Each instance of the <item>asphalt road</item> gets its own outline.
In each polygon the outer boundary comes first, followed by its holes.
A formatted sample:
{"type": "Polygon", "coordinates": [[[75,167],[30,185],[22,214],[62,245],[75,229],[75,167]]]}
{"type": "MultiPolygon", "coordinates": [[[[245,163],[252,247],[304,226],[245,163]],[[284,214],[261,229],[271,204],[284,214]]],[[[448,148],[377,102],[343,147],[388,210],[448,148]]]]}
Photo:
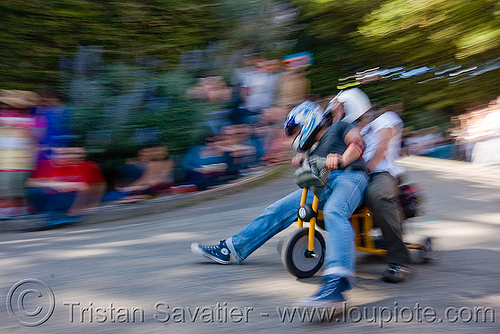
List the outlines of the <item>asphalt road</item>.
{"type": "Polygon", "coordinates": [[[368,332],[401,333],[498,333],[500,305],[500,241],[500,168],[473,166],[465,163],[415,157],[401,160],[409,171],[409,181],[420,183],[426,196],[426,213],[406,223],[407,239],[418,240],[424,235],[432,236],[437,249],[435,262],[428,265],[413,265],[413,277],[407,282],[395,285],[382,282],[379,277],[385,266],[382,258],[361,253],[357,254],[357,286],[346,294],[350,308],[342,314],[339,310],[329,321],[318,321],[320,314],[314,314],[311,321],[297,308],[292,320],[293,301],[316,292],[320,277],[298,280],[286,272],[276,250],[276,244],[296,227],[286,230],[256,251],[244,264],[224,266],[208,262],[190,253],[191,241],[212,245],[238,231],[272,202],[297,188],[286,175],[258,188],[246,189],[236,195],[200,203],[183,209],[131,219],[91,225],[79,225],[46,231],[4,233],[0,235],[0,333],[217,333],[231,331],[237,333],[301,333],[308,331],[323,333],[353,333],[368,332]]]}

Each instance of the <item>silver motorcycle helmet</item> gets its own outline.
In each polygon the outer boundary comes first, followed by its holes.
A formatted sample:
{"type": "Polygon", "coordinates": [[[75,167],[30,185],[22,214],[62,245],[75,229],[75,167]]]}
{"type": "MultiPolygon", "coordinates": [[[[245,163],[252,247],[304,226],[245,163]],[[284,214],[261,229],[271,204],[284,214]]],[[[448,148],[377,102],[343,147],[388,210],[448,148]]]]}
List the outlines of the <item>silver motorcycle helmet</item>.
{"type": "Polygon", "coordinates": [[[331,113],[334,108],[339,104],[342,104],[344,108],[344,117],[340,120],[350,123],[352,123],[359,119],[361,116],[371,109],[372,106],[369,98],[361,89],[357,88],[352,88],[350,89],[341,91],[330,101],[326,109],[326,112],[331,113]]]}

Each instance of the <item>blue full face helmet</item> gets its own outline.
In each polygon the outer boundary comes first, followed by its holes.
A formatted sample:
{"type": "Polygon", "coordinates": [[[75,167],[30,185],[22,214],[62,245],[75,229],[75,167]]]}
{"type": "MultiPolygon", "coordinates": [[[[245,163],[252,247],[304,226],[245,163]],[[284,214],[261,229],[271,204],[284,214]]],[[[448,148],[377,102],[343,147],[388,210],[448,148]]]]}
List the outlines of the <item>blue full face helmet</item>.
{"type": "Polygon", "coordinates": [[[315,137],[319,130],[327,123],[326,121],[329,116],[319,105],[310,101],[305,101],[294,108],[290,111],[285,121],[284,126],[285,133],[289,136],[291,136],[295,133],[297,128],[300,130],[294,140],[292,145],[295,150],[300,152],[304,152],[310,149],[314,142],[315,137]]]}

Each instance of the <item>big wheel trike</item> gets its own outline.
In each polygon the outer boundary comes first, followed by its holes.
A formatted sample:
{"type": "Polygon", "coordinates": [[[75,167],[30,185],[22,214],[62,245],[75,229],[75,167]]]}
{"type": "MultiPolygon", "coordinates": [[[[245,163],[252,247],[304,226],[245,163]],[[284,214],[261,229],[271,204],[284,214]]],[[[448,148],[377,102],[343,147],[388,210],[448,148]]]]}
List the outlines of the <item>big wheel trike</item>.
{"type": "MultiPolygon", "coordinates": [[[[285,240],[281,247],[281,256],[284,267],[293,275],[299,278],[311,277],[322,267],[325,254],[326,244],[321,232],[315,227],[317,226],[324,230],[324,223],[322,210],[318,210],[319,200],[315,195],[312,204],[306,202],[309,189],[303,188],[300,205],[298,212],[298,229],[285,240]],[[304,222],[309,222],[309,226],[304,228],[304,222]]],[[[384,247],[372,233],[374,228],[372,214],[369,208],[363,204],[351,215],[350,219],[355,235],[355,246],[358,251],[379,255],[385,255],[386,251],[384,247]]],[[[430,261],[432,257],[432,241],[430,237],[425,237],[422,243],[406,243],[409,250],[418,250],[422,262],[430,261]]]]}

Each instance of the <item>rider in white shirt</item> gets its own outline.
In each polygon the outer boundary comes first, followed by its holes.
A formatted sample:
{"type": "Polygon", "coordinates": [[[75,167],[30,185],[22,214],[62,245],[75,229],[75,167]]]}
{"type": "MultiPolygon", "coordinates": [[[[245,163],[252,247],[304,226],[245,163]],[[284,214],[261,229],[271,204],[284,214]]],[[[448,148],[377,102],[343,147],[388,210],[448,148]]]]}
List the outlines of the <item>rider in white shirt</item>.
{"type": "MultiPolygon", "coordinates": [[[[365,145],[363,157],[371,171],[370,181],[366,191],[365,200],[372,211],[375,225],[381,227],[384,243],[387,250],[387,257],[388,267],[383,274],[383,280],[388,282],[395,283],[405,280],[410,273],[410,269],[406,266],[410,261],[409,252],[402,239],[401,224],[404,219],[403,213],[398,196],[398,187],[400,183],[400,178],[405,171],[403,167],[397,164],[396,160],[400,157],[401,137],[403,126],[403,122],[397,114],[391,111],[387,111],[374,120],[363,127],[361,131],[365,145]]],[[[361,127],[368,121],[366,117],[359,122],[361,127]]]]}

